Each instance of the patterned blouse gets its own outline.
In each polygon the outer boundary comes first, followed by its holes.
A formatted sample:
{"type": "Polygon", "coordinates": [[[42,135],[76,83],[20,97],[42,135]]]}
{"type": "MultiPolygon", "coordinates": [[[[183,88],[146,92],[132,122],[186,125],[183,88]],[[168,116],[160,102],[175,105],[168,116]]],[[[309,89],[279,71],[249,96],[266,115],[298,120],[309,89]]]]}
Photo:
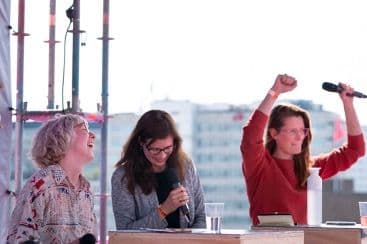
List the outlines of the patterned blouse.
{"type": "Polygon", "coordinates": [[[93,194],[91,191],[89,182],[82,176],[80,176],[80,186],[78,190],[73,186],[61,167],[58,165],[52,165],[40,170],[30,177],[18,196],[15,208],[12,214],[10,226],[7,239],[9,243],[17,243],[32,239],[38,240],[42,243],[69,243],[88,233],[96,234],[96,218],[93,209],[93,194]]]}

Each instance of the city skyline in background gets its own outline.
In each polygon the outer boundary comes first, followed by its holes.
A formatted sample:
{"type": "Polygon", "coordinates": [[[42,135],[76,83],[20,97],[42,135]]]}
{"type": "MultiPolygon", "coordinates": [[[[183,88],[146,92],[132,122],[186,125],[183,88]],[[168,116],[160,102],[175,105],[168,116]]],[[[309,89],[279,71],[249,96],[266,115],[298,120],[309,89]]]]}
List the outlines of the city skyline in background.
{"type": "MultiPolygon", "coordinates": [[[[242,126],[252,113],[252,106],[248,105],[237,106],[229,105],[211,105],[205,106],[186,101],[170,100],[161,100],[152,102],[151,107],[155,109],[162,109],[168,111],[174,119],[178,130],[183,140],[183,149],[195,163],[204,191],[204,197],[207,202],[225,202],[224,228],[241,228],[250,225],[248,210],[249,205],[246,192],[246,187],[242,172],[241,164],[242,160],[239,146],[242,134],[242,126]]],[[[312,122],[312,130],[313,138],[311,148],[312,155],[317,155],[328,151],[343,144],[346,140],[345,125],[337,114],[324,110],[320,104],[316,104],[306,100],[292,100],[291,102],[309,111],[312,122]]],[[[108,153],[107,172],[107,188],[109,193],[111,175],[114,170],[114,166],[121,154],[121,150],[128,137],[140,116],[134,113],[123,113],[114,115],[109,118],[109,138],[107,142],[108,153]]],[[[367,194],[367,184],[365,180],[367,172],[365,163],[367,159],[365,156],[349,169],[333,177],[331,185],[333,191],[338,192],[343,191],[343,180],[351,183],[346,193],[353,194],[367,194]]],[[[90,130],[96,134],[95,149],[95,159],[84,168],[83,173],[91,182],[95,193],[96,212],[99,213],[99,184],[100,174],[99,165],[101,161],[101,123],[90,122],[90,130]]],[[[28,178],[36,169],[31,161],[26,156],[33,137],[41,123],[29,121],[24,124],[24,133],[22,161],[24,166],[24,179],[28,178]]],[[[108,229],[115,229],[113,213],[112,212],[110,198],[108,198],[108,229]]],[[[338,214],[344,214],[350,207],[342,202],[338,214]]],[[[331,218],[335,212],[332,216],[328,215],[323,217],[331,218]]],[[[367,127],[362,127],[366,133],[367,127]]]]}
{"type": "MultiPolygon", "coordinates": [[[[108,141],[108,175],[121,152],[121,148],[126,137],[141,114],[151,108],[160,108],[171,112],[178,122],[185,146],[197,163],[208,201],[227,201],[225,227],[241,227],[249,222],[247,198],[241,168],[239,141],[242,127],[249,115],[248,104],[250,108],[264,97],[278,73],[286,73],[295,77],[300,82],[296,90],[281,96],[279,100],[296,100],[313,101],[323,111],[314,110],[313,127],[316,140],[313,149],[322,150],[335,146],[333,131],[336,118],[344,120],[342,104],[336,93],[327,93],[320,88],[323,82],[347,82],[358,91],[366,93],[367,65],[367,21],[364,14],[367,4],[361,0],[311,1],[296,2],[289,0],[272,1],[268,0],[251,1],[189,0],[183,2],[168,0],[156,0],[126,1],[110,0],[110,31],[109,84],[109,111],[110,117],[108,141]],[[157,107],[151,105],[153,101],[179,101],[177,105],[157,107]],[[242,107],[246,107],[241,120],[236,117],[242,107]],[[191,125],[185,121],[187,117],[196,120],[191,125]],[[224,104],[228,105],[223,114],[220,108],[224,104]]],[[[46,110],[48,79],[48,47],[49,1],[30,0],[26,2],[25,31],[30,36],[25,36],[24,49],[24,101],[28,103],[28,110],[46,110]]],[[[101,100],[101,83],[102,43],[99,39],[102,35],[102,0],[81,1],[81,12],[80,27],[83,32],[81,36],[79,81],[80,93],[80,107],[86,112],[95,112],[101,100]]],[[[56,50],[55,83],[55,104],[61,107],[63,56],[66,55],[64,107],[71,98],[72,35],[70,31],[66,34],[66,28],[69,23],[65,13],[73,1],[57,1],[56,28],[56,50]],[[68,39],[64,44],[64,34],[68,39]]],[[[334,178],[353,182],[349,192],[367,192],[365,158],[360,163],[334,178]]],[[[12,106],[15,107],[17,87],[17,36],[10,36],[12,106]]],[[[96,192],[96,212],[99,212],[99,197],[101,153],[86,170],[96,192]]],[[[366,99],[355,99],[356,109],[362,124],[367,125],[366,99]]],[[[35,127],[24,129],[23,148],[30,146],[31,135],[39,124],[28,121],[23,124],[35,127]]],[[[11,1],[11,30],[17,33],[17,1],[11,1]]],[[[108,210],[109,230],[113,220],[112,211],[108,210]]],[[[34,167],[23,158],[20,162],[26,167],[34,167]]],[[[351,204],[342,206],[335,213],[350,208],[351,204]]],[[[100,144],[96,143],[96,152],[100,153],[100,144]]],[[[94,124],[97,131],[102,124],[94,124]]],[[[24,150],[21,157],[28,156],[24,150]]],[[[110,174],[107,178],[109,186],[110,174]]]]}
{"type": "MultiPolygon", "coordinates": [[[[273,1],[265,0],[250,2],[237,0],[228,2],[203,0],[197,1],[191,0],[183,2],[165,0],[151,1],[146,0],[127,2],[110,0],[110,36],[115,39],[110,42],[109,77],[109,113],[132,112],[141,113],[148,109],[152,101],[167,98],[205,104],[226,103],[235,105],[252,103],[261,100],[272,85],[277,73],[286,73],[295,77],[300,82],[295,91],[282,95],[281,99],[301,99],[310,100],[323,105],[324,109],[339,113],[344,120],[341,102],[337,95],[329,93],[321,89],[321,84],[326,81],[336,83],[340,81],[350,83],[356,90],[366,93],[367,42],[367,21],[364,16],[365,2],[360,0],[344,1],[314,1],[294,2],[290,0],[273,1]]],[[[44,1],[28,0],[26,4],[25,32],[31,34],[25,38],[24,101],[28,101],[28,110],[43,110],[47,107],[48,46],[44,41],[48,40],[49,3],[44,1]]],[[[81,29],[85,31],[81,36],[81,42],[85,43],[80,50],[80,104],[83,111],[94,112],[101,100],[101,41],[96,39],[102,35],[102,2],[95,0],[81,1],[81,29]]],[[[56,18],[56,39],[62,42],[56,45],[55,102],[61,108],[61,99],[63,39],[69,21],[64,11],[71,6],[72,1],[57,1],[56,18]]],[[[72,38],[68,33],[66,46],[65,101],[71,101],[71,74],[72,38]]],[[[16,80],[16,37],[12,35],[11,39],[13,104],[15,104],[16,80]]],[[[362,123],[367,125],[367,118],[364,114],[367,100],[355,99],[356,108],[362,123]]],[[[11,1],[12,21],[13,32],[17,27],[17,8],[16,1],[11,1]]]]}

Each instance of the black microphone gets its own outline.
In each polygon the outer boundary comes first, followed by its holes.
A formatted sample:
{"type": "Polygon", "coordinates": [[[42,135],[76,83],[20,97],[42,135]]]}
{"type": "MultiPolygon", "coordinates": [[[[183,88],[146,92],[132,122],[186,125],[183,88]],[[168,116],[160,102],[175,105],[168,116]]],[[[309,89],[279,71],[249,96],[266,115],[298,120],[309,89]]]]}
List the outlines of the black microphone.
{"type": "MultiPolygon", "coordinates": [[[[339,93],[343,91],[343,89],[340,85],[336,85],[332,83],[326,82],[325,81],[322,85],[322,88],[327,91],[332,92],[337,92],[339,93]]],[[[364,94],[360,92],[355,91],[351,94],[347,94],[348,96],[352,96],[360,98],[367,98],[367,95],[364,94]]]]}
{"type": "Polygon", "coordinates": [[[88,233],[84,235],[80,238],[79,239],[79,243],[82,244],[94,244],[96,243],[96,239],[94,235],[89,233],[88,233]]]}
{"type": "MultiPolygon", "coordinates": [[[[175,169],[173,168],[168,168],[166,172],[167,181],[170,185],[171,183],[171,189],[175,189],[181,186],[181,184],[179,180],[175,169]]],[[[188,223],[190,222],[189,209],[189,207],[186,203],[179,208],[188,223]]]]}

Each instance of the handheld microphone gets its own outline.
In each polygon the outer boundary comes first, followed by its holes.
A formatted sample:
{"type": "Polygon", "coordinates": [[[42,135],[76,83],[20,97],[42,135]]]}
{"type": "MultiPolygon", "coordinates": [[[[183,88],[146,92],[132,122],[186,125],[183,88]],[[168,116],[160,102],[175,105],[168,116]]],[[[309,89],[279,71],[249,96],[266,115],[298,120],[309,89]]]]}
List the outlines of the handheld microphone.
{"type": "MultiPolygon", "coordinates": [[[[167,180],[171,185],[171,189],[175,189],[181,186],[181,183],[180,183],[176,172],[174,168],[168,168],[167,171],[167,180]]],[[[189,210],[189,206],[186,204],[185,204],[179,208],[188,223],[190,222],[189,210]]]]}
{"type": "MultiPolygon", "coordinates": [[[[325,81],[322,85],[322,88],[327,91],[332,92],[337,92],[339,93],[343,91],[343,89],[340,85],[336,85],[332,83],[326,82],[325,81]]],[[[360,92],[354,91],[353,93],[349,94],[346,95],[351,96],[352,96],[360,98],[367,98],[367,95],[364,94],[360,92]]]]}
{"type": "Polygon", "coordinates": [[[89,233],[88,233],[84,235],[80,238],[79,239],[79,243],[82,244],[94,244],[96,243],[96,239],[94,235],[89,233]]]}

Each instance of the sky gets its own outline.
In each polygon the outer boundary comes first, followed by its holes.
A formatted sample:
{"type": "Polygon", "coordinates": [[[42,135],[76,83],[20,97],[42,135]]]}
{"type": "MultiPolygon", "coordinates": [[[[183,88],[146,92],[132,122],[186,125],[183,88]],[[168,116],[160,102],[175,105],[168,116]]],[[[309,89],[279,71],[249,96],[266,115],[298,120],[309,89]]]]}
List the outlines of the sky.
{"type": "MultiPolygon", "coordinates": [[[[335,83],[346,82],[357,90],[367,94],[367,20],[365,13],[367,5],[364,0],[310,0],[306,1],[284,0],[247,0],[187,0],[183,1],[169,0],[148,0],[132,1],[110,0],[110,37],[115,38],[110,42],[109,75],[109,113],[142,112],[148,109],[151,101],[159,99],[189,100],[196,103],[209,104],[215,103],[248,104],[261,100],[272,85],[277,74],[286,73],[295,77],[299,86],[291,92],[281,96],[286,99],[309,99],[329,110],[343,115],[342,104],[337,94],[324,91],[320,88],[324,81],[335,83]]],[[[27,0],[25,31],[31,35],[25,39],[24,101],[28,102],[28,110],[47,108],[48,46],[44,41],[48,39],[48,1],[27,0]]],[[[81,0],[81,29],[86,31],[80,38],[87,45],[80,47],[80,102],[82,110],[94,112],[101,101],[101,84],[102,42],[96,38],[102,36],[102,0],[81,0]]],[[[65,11],[74,1],[57,1],[56,30],[56,39],[62,42],[56,45],[55,104],[61,104],[63,41],[68,22],[65,11]]],[[[71,98],[72,35],[68,33],[66,45],[65,101],[71,98]]],[[[15,105],[16,79],[16,37],[12,36],[12,89],[15,105]]],[[[355,99],[355,104],[362,123],[367,125],[367,99],[355,99]]],[[[12,1],[12,30],[17,30],[17,1],[12,1]]]]}

